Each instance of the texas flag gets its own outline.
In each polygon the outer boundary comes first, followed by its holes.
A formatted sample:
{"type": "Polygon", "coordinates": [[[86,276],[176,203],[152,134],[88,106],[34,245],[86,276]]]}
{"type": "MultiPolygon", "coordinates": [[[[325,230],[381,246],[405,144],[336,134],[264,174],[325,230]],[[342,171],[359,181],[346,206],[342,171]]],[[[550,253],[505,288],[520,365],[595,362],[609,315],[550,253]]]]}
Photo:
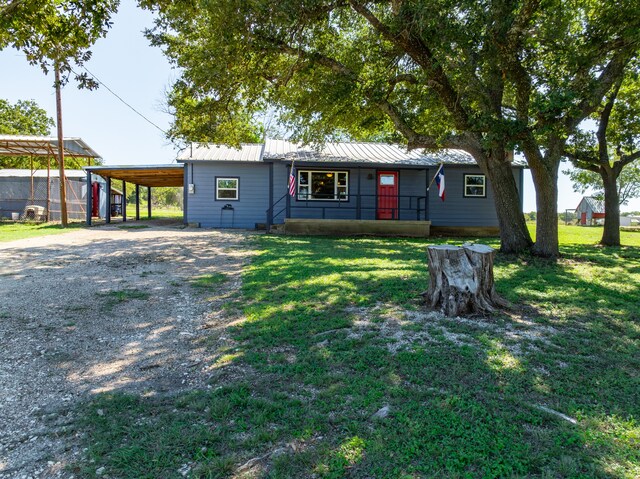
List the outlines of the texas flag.
{"type": "Polygon", "coordinates": [[[441,164],[435,175],[435,179],[438,189],[438,195],[443,202],[445,199],[445,181],[444,166],[445,165],[441,164]]]}

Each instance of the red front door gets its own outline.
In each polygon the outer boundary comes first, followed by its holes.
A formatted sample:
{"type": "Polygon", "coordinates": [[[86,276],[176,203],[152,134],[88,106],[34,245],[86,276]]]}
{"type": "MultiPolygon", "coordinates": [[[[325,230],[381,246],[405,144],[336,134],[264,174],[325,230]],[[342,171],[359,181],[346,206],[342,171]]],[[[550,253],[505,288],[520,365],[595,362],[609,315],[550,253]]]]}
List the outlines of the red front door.
{"type": "Polygon", "coordinates": [[[377,175],[377,193],[378,197],[377,214],[377,219],[398,219],[398,172],[392,171],[379,171],[377,175]]]}
{"type": "Polygon", "coordinates": [[[586,225],[587,223],[587,214],[586,212],[582,212],[581,215],[581,223],[582,225],[586,225]]]}

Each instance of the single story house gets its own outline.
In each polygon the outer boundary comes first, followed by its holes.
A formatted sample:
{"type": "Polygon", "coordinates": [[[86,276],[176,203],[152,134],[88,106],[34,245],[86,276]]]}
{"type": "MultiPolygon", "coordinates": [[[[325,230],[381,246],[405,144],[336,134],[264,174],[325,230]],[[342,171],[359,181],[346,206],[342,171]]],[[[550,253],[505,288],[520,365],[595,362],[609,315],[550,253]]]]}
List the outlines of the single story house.
{"type": "Polygon", "coordinates": [[[605,213],[604,202],[593,197],[583,197],[576,208],[576,214],[579,224],[583,226],[596,224],[598,220],[604,221],[605,213]]]}
{"type": "MultiPolygon", "coordinates": [[[[328,143],[321,148],[304,147],[284,140],[268,140],[259,144],[244,144],[238,149],[212,144],[194,144],[181,152],[176,161],[184,165],[185,223],[218,228],[281,228],[290,233],[365,233],[402,234],[422,236],[430,234],[498,234],[498,223],[491,186],[471,155],[461,150],[409,151],[398,145],[361,142],[328,143]],[[434,177],[441,164],[444,169],[444,202],[439,196],[434,177]],[[290,190],[289,176],[295,180],[290,190]]],[[[513,175],[519,190],[522,205],[524,163],[513,162],[513,175]]]]}

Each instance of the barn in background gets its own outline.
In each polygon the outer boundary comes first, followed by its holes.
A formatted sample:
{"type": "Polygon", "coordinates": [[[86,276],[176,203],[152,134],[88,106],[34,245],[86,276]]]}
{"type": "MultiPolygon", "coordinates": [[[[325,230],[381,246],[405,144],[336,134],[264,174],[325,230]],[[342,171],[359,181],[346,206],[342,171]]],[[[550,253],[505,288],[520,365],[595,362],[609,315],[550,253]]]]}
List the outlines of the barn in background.
{"type": "Polygon", "coordinates": [[[576,209],[576,215],[580,225],[584,226],[589,225],[595,225],[598,219],[604,221],[605,215],[604,202],[593,197],[583,197],[576,209]]]}

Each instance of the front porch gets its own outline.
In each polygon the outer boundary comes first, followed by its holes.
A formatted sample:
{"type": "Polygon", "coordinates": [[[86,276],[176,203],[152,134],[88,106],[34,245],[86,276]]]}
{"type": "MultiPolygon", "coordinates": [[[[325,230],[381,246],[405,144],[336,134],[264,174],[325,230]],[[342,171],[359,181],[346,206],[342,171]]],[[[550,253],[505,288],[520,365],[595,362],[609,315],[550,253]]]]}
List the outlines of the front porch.
{"type": "Polygon", "coordinates": [[[395,220],[391,221],[381,220],[332,219],[319,219],[287,218],[283,224],[276,227],[271,231],[293,235],[306,235],[347,236],[360,235],[389,236],[424,237],[429,237],[431,222],[423,220],[395,220]]]}

